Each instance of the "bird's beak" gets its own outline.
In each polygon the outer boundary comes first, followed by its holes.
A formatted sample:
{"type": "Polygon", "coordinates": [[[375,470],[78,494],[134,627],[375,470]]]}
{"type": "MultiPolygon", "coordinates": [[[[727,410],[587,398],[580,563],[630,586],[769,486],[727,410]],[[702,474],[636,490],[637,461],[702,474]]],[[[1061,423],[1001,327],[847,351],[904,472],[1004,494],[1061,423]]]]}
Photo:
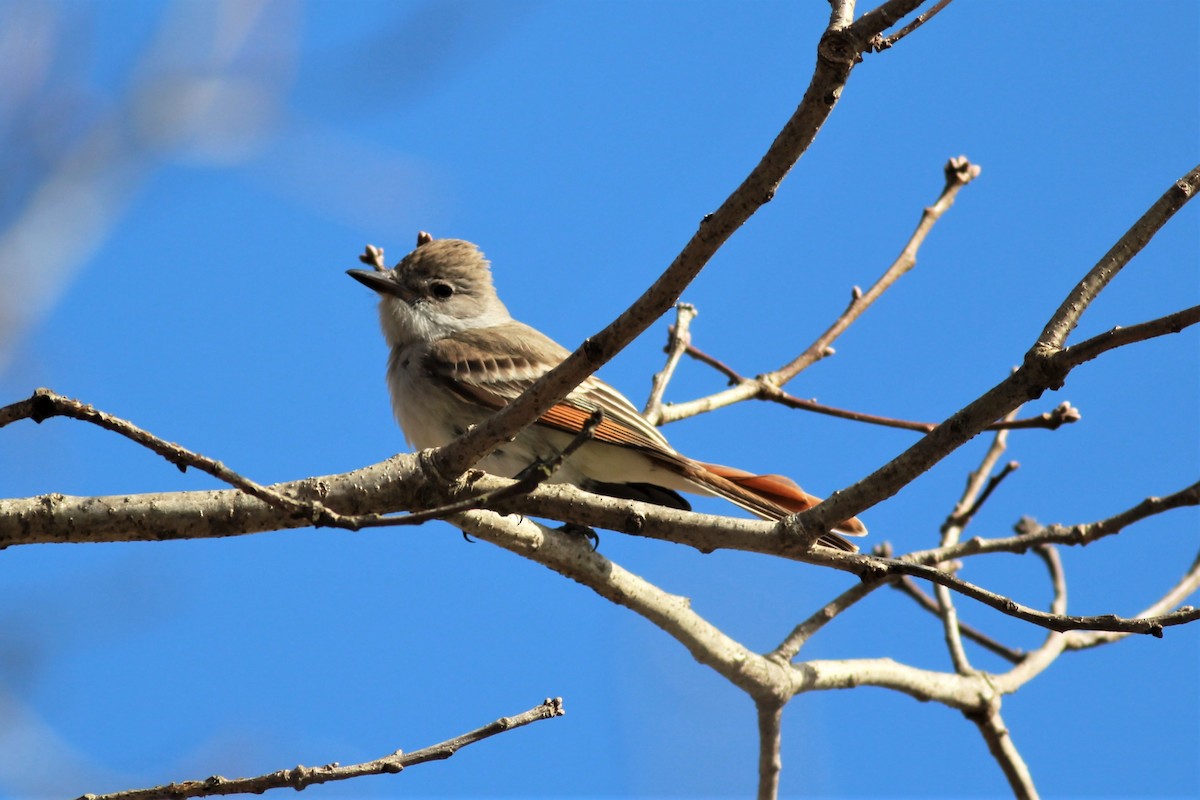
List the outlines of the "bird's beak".
{"type": "Polygon", "coordinates": [[[397,297],[407,302],[409,298],[405,296],[402,287],[393,278],[391,272],[381,272],[357,269],[349,269],[346,273],[369,288],[381,294],[397,297]]]}

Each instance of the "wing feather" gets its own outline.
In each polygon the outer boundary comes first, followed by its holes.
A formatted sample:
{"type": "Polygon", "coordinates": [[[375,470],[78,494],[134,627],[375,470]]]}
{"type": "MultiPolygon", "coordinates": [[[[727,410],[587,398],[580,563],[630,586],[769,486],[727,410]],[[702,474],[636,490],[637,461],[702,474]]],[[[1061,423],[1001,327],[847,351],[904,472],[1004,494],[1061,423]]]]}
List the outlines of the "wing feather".
{"type": "MultiPolygon", "coordinates": [[[[569,352],[533,328],[515,322],[480,330],[467,330],[432,343],[422,358],[427,373],[442,380],[444,386],[470,402],[495,410],[507,405],[550,369],[565,359],[569,352]]],[[[595,377],[589,377],[563,400],[540,417],[539,423],[570,433],[577,433],[594,410],[603,410],[605,418],[593,436],[598,441],[638,448],[649,453],[670,458],[677,455],[657,429],[644,420],[633,405],[617,390],[595,377]]]]}

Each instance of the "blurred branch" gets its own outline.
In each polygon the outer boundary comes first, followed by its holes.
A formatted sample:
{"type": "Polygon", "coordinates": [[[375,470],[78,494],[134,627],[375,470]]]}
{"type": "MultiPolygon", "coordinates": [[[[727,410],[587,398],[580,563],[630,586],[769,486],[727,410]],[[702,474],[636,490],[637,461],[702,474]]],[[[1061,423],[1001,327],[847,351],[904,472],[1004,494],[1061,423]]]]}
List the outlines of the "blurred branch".
{"type": "Polygon", "coordinates": [[[152,788],[122,791],[102,795],[89,794],[83,796],[78,800],[160,800],[164,798],[183,798],[238,794],[260,794],[273,789],[290,788],[299,792],[309,786],[379,774],[396,774],[408,767],[428,762],[448,759],[460,749],[498,734],[542,720],[560,716],[565,713],[561,698],[548,699],[541,704],[513,717],[503,717],[487,725],[435,745],[407,753],[400,751],[372,761],[343,766],[336,763],[315,767],[298,766],[254,777],[231,779],[215,776],[206,779],[178,782],[152,788]]]}

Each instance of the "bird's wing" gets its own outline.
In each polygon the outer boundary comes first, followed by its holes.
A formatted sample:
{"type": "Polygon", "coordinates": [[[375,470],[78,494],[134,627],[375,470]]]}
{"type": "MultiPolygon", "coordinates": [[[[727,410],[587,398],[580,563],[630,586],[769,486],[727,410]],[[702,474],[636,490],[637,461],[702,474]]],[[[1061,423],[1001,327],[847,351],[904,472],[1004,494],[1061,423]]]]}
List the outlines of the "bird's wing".
{"type": "MultiPolygon", "coordinates": [[[[423,361],[425,369],[451,390],[468,401],[490,408],[499,409],[512,401],[539,378],[569,355],[568,351],[535,329],[520,323],[512,322],[483,329],[464,330],[430,344],[423,361]]],[[[679,457],[656,428],[648,423],[621,393],[593,375],[539,418],[538,423],[573,434],[578,433],[595,410],[601,410],[605,416],[592,436],[596,441],[636,448],[672,462],[679,457]]]]}
{"type": "MultiPolygon", "coordinates": [[[[697,491],[718,495],[761,517],[777,520],[821,502],[789,479],[775,475],[757,475],[734,468],[698,462],[676,453],[656,427],[650,425],[621,393],[593,375],[538,419],[538,423],[573,434],[578,433],[595,410],[602,410],[605,415],[593,435],[594,441],[634,448],[671,466],[694,485],[697,491]]],[[[536,330],[517,321],[487,328],[462,331],[431,344],[422,362],[428,373],[462,398],[487,408],[499,409],[516,398],[535,381],[569,355],[567,350],[536,330]]],[[[860,521],[854,518],[835,526],[833,531],[860,536],[867,531],[860,521]]],[[[854,553],[857,547],[831,532],[820,539],[826,545],[854,553]]]]}

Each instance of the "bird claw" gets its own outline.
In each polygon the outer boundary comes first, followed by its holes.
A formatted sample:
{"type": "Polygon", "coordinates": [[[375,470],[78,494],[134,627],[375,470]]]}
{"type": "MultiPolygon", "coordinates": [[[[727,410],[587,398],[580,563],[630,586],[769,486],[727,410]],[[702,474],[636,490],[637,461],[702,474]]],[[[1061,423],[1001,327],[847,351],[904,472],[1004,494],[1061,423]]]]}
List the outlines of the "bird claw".
{"type": "Polygon", "coordinates": [[[598,549],[599,541],[599,537],[595,530],[590,527],[580,524],[567,522],[558,528],[559,531],[584,538],[592,544],[592,551],[594,552],[598,549]]]}

